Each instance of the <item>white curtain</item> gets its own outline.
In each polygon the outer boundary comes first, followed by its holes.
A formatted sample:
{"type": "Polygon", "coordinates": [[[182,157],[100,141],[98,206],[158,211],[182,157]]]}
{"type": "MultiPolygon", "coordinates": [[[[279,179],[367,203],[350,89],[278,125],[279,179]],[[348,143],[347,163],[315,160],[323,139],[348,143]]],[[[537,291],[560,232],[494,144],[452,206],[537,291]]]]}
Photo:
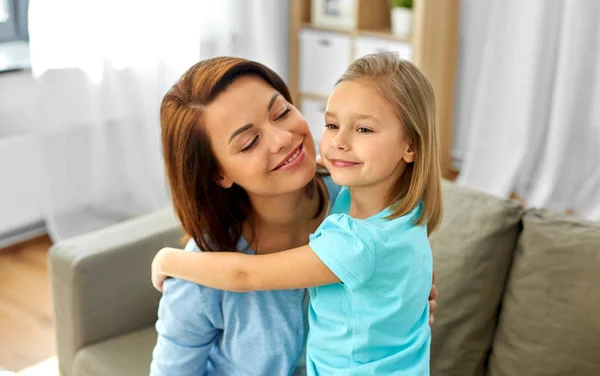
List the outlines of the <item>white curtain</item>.
{"type": "Polygon", "coordinates": [[[202,26],[202,32],[200,54],[201,59],[223,55],[233,55],[261,62],[278,73],[284,80],[288,81],[289,53],[289,0],[221,0],[217,1],[201,0],[202,8],[206,10],[199,21],[202,26]]]}
{"type": "Polygon", "coordinates": [[[162,163],[159,132],[159,105],[165,92],[187,68],[201,59],[219,55],[241,56],[261,61],[285,76],[287,72],[287,3],[276,0],[253,1],[235,0],[221,1],[197,0],[153,1],[131,0],[31,0],[29,9],[30,43],[33,73],[37,78],[40,92],[35,105],[36,119],[44,124],[41,155],[44,174],[40,188],[47,227],[52,238],[56,241],[96,229],[167,206],[169,201],[162,163]]]}
{"type": "Polygon", "coordinates": [[[596,0],[491,0],[483,2],[476,0],[462,0],[461,5],[461,23],[454,155],[460,163],[459,183],[503,197],[515,192],[531,207],[546,207],[556,211],[572,210],[591,219],[600,219],[600,2],[596,0]]]}

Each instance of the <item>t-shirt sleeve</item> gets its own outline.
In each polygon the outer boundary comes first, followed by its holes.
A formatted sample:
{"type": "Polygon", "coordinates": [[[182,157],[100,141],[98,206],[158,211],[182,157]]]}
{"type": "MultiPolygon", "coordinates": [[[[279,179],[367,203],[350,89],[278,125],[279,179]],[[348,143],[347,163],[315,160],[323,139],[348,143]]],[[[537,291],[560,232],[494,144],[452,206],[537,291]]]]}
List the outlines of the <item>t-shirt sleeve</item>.
{"type": "Polygon", "coordinates": [[[366,230],[359,225],[356,220],[345,214],[335,214],[328,216],[314,234],[310,236],[309,246],[321,260],[342,282],[350,291],[355,291],[370,280],[374,272],[375,266],[375,255],[370,237],[366,230]]]}

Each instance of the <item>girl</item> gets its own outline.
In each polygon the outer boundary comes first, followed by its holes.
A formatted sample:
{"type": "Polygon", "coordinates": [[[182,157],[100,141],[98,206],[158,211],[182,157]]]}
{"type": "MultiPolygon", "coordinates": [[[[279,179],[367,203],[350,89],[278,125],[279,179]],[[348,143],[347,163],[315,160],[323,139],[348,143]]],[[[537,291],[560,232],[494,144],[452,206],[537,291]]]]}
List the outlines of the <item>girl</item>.
{"type": "MultiPolygon", "coordinates": [[[[161,113],[165,162],[176,211],[186,232],[193,237],[187,248],[192,251],[182,255],[165,248],[155,257],[155,277],[160,280],[160,271],[196,280],[212,287],[241,291],[287,289],[280,291],[260,291],[244,294],[228,293],[174,279],[166,281],[157,324],[158,337],[151,374],[254,374],[282,375],[290,373],[301,348],[303,330],[301,309],[302,291],[293,289],[331,284],[311,290],[313,331],[309,343],[310,372],[347,368],[360,373],[397,368],[398,359],[385,360],[386,351],[405,362],[415,358],[417,370],[428,353],[427,298],[431,284],[431,266],[425,222],[433,228],[439,219],[439,183],[437,163],[421,154],[422,147],[435,147],[429,128],[433,126],[433,101],[423,105],[413,92],[398,102],[406,109],[400,119],[386,95],[402,87],[390,87],[373,97],[368,81],[370,71],[385,81],[399,62],[393,56],[381,55],[362,67],[354,64],[337,87],[329,103],[327,138],[321,145],[324,162],[342,182],[352,187],[352,202],[347,194],[332,210],[334,214],[317,229],[340,189],[327,178],[315,178],[314,149],[306,122],[292,105],[287,89],[279,77],[262,65],[234,58],[219,58],[194,65],[164,98],[161,113]],[[392,314],[405,312],[399,327],[388,329],[383,307],[392,314]],[[348,94],[366,96],[362,109],[346,105],[348,94]],[[413,116],[430,115],[431,124],[415,123],[413,116]],[[384,189],[393,177],[401,182],[398,189],[384,189]],[[403,236],[387,236],[382,231],[400,228],[403,236]],[[384,161],[369,145],[388,150],[384,161]],[[365,231],[348,236],[348,226],[365,231]],[[238,253],[205,252],[236,248],[238,253]],[[427,288],[423,300],[426,307],[421,307],[421,288],[427,288]],[[332,310],[332,299],[345,298],[332,310]],[[370,238],[375,235],[386,244],[378,245],[370,238]],[[310,246],[301,247],[315,230],[310,246]],[[405,99],[416,99],[418,103],[405,103],[405,99]],[[366,323],[367,311],[374,320],[366,323]],[[347,243],[342,250],[337,240],[347,243]],[[288,253],[277,251],[297,247],[288,253]],[[420,356],[413,349],[422,348],[420,356]]],[[[419,83],[431,91],[424,78],[411,66],[404,66],[419,83]]],[[[404,86],[403,77],[398,76],[395,84],[404,86]]]]}

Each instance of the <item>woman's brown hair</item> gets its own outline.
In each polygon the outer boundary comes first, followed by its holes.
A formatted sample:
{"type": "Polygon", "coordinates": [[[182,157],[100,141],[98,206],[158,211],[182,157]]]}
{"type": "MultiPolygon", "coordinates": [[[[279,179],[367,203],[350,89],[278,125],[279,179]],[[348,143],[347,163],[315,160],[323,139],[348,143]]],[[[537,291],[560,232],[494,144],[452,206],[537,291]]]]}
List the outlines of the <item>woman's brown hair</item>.
{"type": "MultiPolygon", "coordinates": [[[[254,75],[264,80],[276,90],[291,104],[292,101],[288,87],[274,71],[259,63],[235,57],[218,57],[199,62],[190,68],[168,92],[163,99],[160,112],[163,157],[175,211],[187,235],[194,239],[199,248],[204,251],[234,251],[242,234],[242,226],[252,213],[249,197],[244,189],[235,184],[226,190],[216,183],[221,173],[221,169],[212,149],[210,140],[203,123],[204,109],[233,82],[241,76],[254,75]]],[[[307,192],[311,194],[317,189],[315,178],[307,187],[307,192]]]]}
{"type": "Polygon", "coordinates": [[[365,56],[354,61],[347,69],[338,82],[349,81],[356,81],[373,87],[394,107],[403,127],[407,138],[415,154],[415,161],[408,165],[405,172],[394,185],[394,189],[390,194],[389,201],[392,206],[393,212],[390,218],[395,218],[407,214],[422,201],[423,209],[416,223],[428,226],[428,234],[439,226],[442,214],[441,170],[439,156],[439,143],[435,118],[435,100],[434,91],[429,81],[421,71],[409,61],[400,59],[396,52],[384,52],[365,56]]]}

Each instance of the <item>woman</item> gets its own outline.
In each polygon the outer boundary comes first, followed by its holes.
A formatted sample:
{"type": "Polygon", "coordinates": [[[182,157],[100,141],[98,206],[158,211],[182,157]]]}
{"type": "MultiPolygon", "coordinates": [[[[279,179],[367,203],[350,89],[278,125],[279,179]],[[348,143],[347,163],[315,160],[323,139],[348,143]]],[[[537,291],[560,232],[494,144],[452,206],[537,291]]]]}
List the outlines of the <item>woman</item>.
{"type": "MultiPolygon", "coordinates": [[[[165,96],[161,108],[163,153],[175,210],[185,232],[191,237],[186,247],[188,251],[235,251],[253,254],[266,254],[304,245],[322,221],[340,189],[325,175],[316,175],[315,146],[306,121],[292,104],[288,88],[278,75],[261,64],[237,58],[221,57],[203,61],[190,68],[165,96]]],[[[290,290],[237,293],[216,290],[181,280],[171,279],[165,282],[157,323],[158,341],[153,353],[151,375],[289,375],[294,371],[302,350],[306,329],[304,321],[305,290],[290,290]]],[[[433,312],[436,292],[434,287],[430,298],[433,312]]],[[[303,373],[302,366],[296,372],[303,373]]]]}

